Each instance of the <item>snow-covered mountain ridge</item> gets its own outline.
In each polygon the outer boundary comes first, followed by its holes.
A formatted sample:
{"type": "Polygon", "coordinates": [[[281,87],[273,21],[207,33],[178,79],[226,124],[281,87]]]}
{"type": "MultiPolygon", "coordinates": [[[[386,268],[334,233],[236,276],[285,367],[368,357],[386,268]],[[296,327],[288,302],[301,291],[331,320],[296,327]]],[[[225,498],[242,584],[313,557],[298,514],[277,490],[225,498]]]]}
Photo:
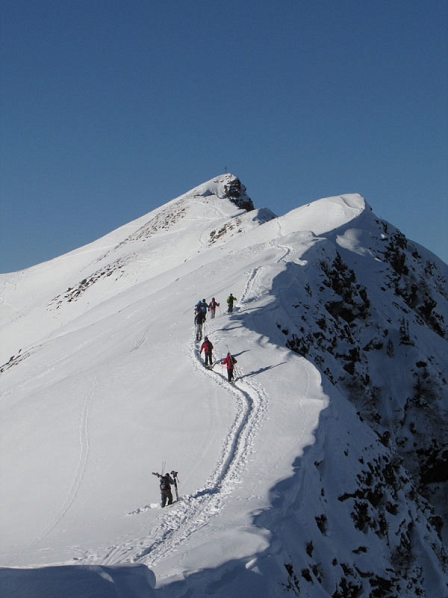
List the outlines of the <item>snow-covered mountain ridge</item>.
{"type": "MultiPolygon", "coordinates": [[[[430,252],[406,239],[395,227],[377,218],[363,198],[354,194],[318,200],[278,218],[267,209],[255,210],[242,184],[232,175],[221,175],[85,247],[25,271],[0,276],[2,345],[1,470],[2,492],[0,562],[2,566],[77,564],[78,579],[97,566],[97,583],[109,576],[109,591],[120,589],[124,595],[214,596],[447,596],[447,409],[448,267],[430,252]],[[211,372],[203,369],[192,331],[193,305],[203,296],[220,300],[221,313],[205,327],[219,358],[229,349],[238,358],[239,380],[230,387],[219,365],[211,372]],[[182,501],[163,511],[151,507],[157,500],[157,483],[149,475],[164,462],[180,471],[182,501]],[[231,290],[239,300],[234,315],[225,315],[225,298],[231,290]],[[158,582],[144,574],[137,564],[150,567],[158,582]],[[132,564],[125,577],[115,565],[132,564]]],[[[10,570],[4,568],[0,583],[8,583],[10,570]]]]}

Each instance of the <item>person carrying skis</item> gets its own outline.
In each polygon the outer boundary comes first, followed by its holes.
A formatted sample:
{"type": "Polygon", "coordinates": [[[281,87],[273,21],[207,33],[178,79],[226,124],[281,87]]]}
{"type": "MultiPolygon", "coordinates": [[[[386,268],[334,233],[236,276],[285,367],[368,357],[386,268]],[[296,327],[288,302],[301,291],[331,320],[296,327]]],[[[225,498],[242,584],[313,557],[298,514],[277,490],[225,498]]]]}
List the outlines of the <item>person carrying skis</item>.
{"type": "Polygon", "coordinates": [[[222,365],[226,365],[227,369],[228,381],[232,382],[233,378],[234,368],[234,364],[238,362],[237,361],[228,351],[227,355],[221,362],[222,365]]]}
{"type": "Polygon", "coordinates": [[[196,341],[198,341],[199,342],[202,338],[202,330],[206,317],[203,311],[201,309],[196,315],[194,319],[195,326],[196,332],[196,341]]]}
{"type": "Polygon", "coordinates": [[[211,320],[215,318],[215,313],[216,307],[220,305],[215,299],[214,296],[208,306],[211,316],[211,320]]]}
{"type": "Polygon", "coordinates": [[[162,475],[156,472],[151,472],[156,476],[160,478],[161,503],[161,507],[164,508],[168,500],[168,505],[171,505],[173,502],[173,498],[171,490],[171,485],[175,485],[175,481],[169,473],[162,475]]]}
{"type": "Polygon", "coordinates": [[[233,305],[234,303],[237,299],[234,297],[232,293],[231,293],[227,299],[228,309],[228,313],[232,313],[233,311],[233,305]]]}
{"type": "Polygon", "coordinates": [[[201,347],[200,351],[200,355],[204,349],[205,357],[205,361],[204,363],[206,367],[209,366],[211,367],[213,363],[212,356],[213,346],[211,342],[208,338],[206,335],[205,337],[201,347]]]}

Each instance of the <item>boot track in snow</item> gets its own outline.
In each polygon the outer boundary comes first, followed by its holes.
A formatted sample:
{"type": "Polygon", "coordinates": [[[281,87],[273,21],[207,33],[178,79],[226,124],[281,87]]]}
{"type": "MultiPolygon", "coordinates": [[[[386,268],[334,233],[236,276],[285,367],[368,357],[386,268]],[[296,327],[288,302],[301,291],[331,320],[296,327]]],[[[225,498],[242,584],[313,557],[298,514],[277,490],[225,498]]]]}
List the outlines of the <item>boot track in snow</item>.
{"type": "MultiPolygon", "coordinates": [[[[226,498],[240,482],[253,449],[254,441],[261,424],[267,405],[267,398],[263,389],[253,380],[238,380],[238,385],[230,384],[218,373],[203,366],[196,341],[191,341],[189,350],[194,368],[217,383],[226,387],[236,401],[236,415],[226,437],[216,463],[215,469],[203,487],[193,494],[183,495],[168,508],[164,509],[159,518],[159,524],[151,530],[149,536],[132,545],[118,546],[110,550],[104,564],[123,562],[123,556],[127,562],[143,563],[149,567],[153,566],[171,553],[193,534],[207,524],[210,519],[222,510],[226,498]]],[[[137,515],[157,506],[150,504],[132,511],[128,515],[137,515]]],[[[250,273],[245,296],[256,274],[256,270],[250,273]]]]}
{"type": "MultiPolygon", "coordinates": [[[[133,562],[142,562],[150,567],[168,555],[195,532],[207,524],[209,519],[220,512],[226,497],[239,482],[251,453],[255,436],[261,423],[266,406],[266,397],[262,389],[253,382],[246,381],[237,387],[225,384],[226,387],[236,400],[237,410],[234,420],[225,440],[214,471],[205,485],[194,494],[182,495],[180,501],[175,501],[161,516],[159,525],[150,531],[150,536],[141,541],[137,547],[118,547],[109,554],[107,564],[120,561],[120,556],[126,555],[126,560],[133,562]]],[[[211,377],[216,383],[224,385],[221,375],[198,366],[199,357],[197,347],[192,343],[191,352],[195,367],[205,375],[211,377]]],[[[153,506],[147,505],[128,514],[132,515],[142,513],[153,506]]]]}

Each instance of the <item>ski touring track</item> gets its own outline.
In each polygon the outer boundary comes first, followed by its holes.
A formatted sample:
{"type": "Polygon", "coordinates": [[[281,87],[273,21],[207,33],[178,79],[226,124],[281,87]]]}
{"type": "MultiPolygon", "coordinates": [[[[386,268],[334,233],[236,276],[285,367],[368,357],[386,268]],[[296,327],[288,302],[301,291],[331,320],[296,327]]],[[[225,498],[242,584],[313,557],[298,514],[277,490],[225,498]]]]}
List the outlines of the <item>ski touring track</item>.
{"type": "MultiPolygon", "coordinates": [[[[143,564],[152,567],[170,555],[181,545],[209,522],[211,518],[219,514],[232,491],[240,482],[254,446],[254,441],[268,407],[268,398],[263,388],[252,378],[245,378],[242,372],[236,370],[236,383],[228,384],[226,376],[204,367],[199,352],[200,344],[192,340],[188,348],[194,369],[210,379],[215,383],[226,387],[236,401],[236,414],[224,441],[213,472],[202,488],[198,489],[194,494],[185,495],[161,512],[156,525],[150,531],[148,536],[135,542],[113,547],[102,561],[106,565],[115,564],[124,561],[143,564]]],[[[239,303],[243,306],[259,300],[261,296],[257,289],[256,280],[265,267],[261,266],[250,269],[239,303]]],[[[276,263],[282,262],[293,250],[278,243],[276,245],[282,252],[276,263]]],[[[135,516],[159,506],[149,504],[128,513],[129,516],[135,516]]],[[[204,334],[210,334],[214,332],[204,330],[204,334]]]]}
{"type": "MultiPolygon", "coordinates": [[[[105,565],[123,562],[123,556],[127,562],[142,563],[150,568],[171,554],[192,535],[208,523],[211,518],[219,514],[232,491],[241,482],[244,471],[253,449],[255,438],[263,420],[268,401],[264,390],[252,379],[244,379],[240,371],[235,384],[228,383],[226,376],[204,367],[199,352],[199,344],[193,340],[188,348],[194,369],[215,383],[225,387],[236,402],[236,413],[223,444],[212,473],[204,485],[193,494],[183,495],[170,506],[165,508],[158,519],[158,524],[152,529],[147,537],[131,544],[117,546],[111,549],[103,561],[105,565]]],[[[159,505],[146,505],[127,514],[130,516],[137,515],[159,505]]],[[[246,285],[247,290],[245,296],[256,273],[252,270],[246,285]]]]}
{"type": "MultiPolygon", "coordinates": [[[[261,295],[255,291],[257,278],[266,267],[264,266],[258,266],[251,269],[247,278],[245,286],[241,294],[240,304],[249,304],[260,299],[261,295]]],[[[280,250],[281,250],[281,254],[275,261],[276,264],[286,260],[286,258],[293,250],[291,246],[283,245],[276,240],[271,242],[270,244],[280,250]]],[[[277,219],[278,233],[278,238],[282,237],[282,231],[280,222],[277,219]]]]}
{"type": "MultiPolygon", "coordinates": [[[[191,351],[194,367],[220,385],[228,385],[228,390],[236,401],[236,414],[224,442],[213,472],[203,487],[193,494],[181,496],[180,500],[175,502],[161,514],[160,523],[150,531],[150,536],[134,548],[126,549],[126,560],[138,563],[145,563],[149,568],[170,554],[194,533],[206,525],[208,521],[222,510],[226,497],[231,494],[234,487],[241,481],[243,472],[251,453],[255,436],[261,424],[266,407],[267,399],[262,389],[258,387],[254,381],[239,381],[238,386],[229,383],[219,374],[205,368],[200,360],[198,346],[193,341],[191,351]]],[[[119,553],[124,553],[119,548],[118,553],[114,550],[106,560],[106,564],[114,562],[119,553]]],[[[148,505],[129,514],[133,515],[146,511],[152,505],[148,505]]]]}
{"type": "Polygon", "coordinates": [[[65,500],[56,515],[54,519],[48,526],[45,531],[41,534],[27,547],[21,552],[21,556],[36,547],[46,538],[50,535],[53,530],[57,527],[71,507],[75,500],[83,480],[87,465],[89,456],[89,431],[88,426],[90,405],[97,386],[97,379],[95,376],[91,385],[90,389],[85,395],[82,403],[78,428],[79,444],[79,451],[77,468],[65,500]]]}

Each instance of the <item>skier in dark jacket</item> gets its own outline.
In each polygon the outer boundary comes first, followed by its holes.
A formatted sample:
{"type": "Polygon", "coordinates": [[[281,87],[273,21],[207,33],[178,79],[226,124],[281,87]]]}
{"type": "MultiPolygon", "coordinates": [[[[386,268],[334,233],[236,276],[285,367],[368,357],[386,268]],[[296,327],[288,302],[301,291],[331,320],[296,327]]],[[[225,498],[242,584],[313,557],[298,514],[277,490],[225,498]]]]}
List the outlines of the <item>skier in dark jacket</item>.
{"type": "Polygon", "coordinates": [[[168,500],[168,505],[171,505],[173,502],[173,498],[171,490],[171,485],[175,484],[175,480],[171,476],[169,473],[162,475],[156,472],[153,472],[153,476],[154,475],[160,478],[161,503],[161,507],[164,508],[168,500]]]}
{"type": "Polygon", "coordinates": [[[227,369],[228,381],[232,382],[233,378],[234,368],[234,364],[238,362],[237,361],[228,351],[227,355],[221,362],[222,365],[226,365],[227,369]]]}
{"type": "Polygon", "coordinates": [[[205,337],[201,347],[200,351],[200,355],[204,349],[205,357],[205,366],[212,366],[213,361],[212,356],[213,346],[211,342],[206,335],[205,337]]]}
{"type": "Polygon", "coordinates": [[[206,318],[205,314],[201,311],[199,311],[196,315],[194,319],[195,326],[196,332],[196,341],[200,342],[199,341],[202,339],[202,329],[206,318]]]}
{"type": "Polygon", "coordinates": [[[234,303],[237,299],[234,297],[232,293],[231,293],[227,299],[228,309],[228,313],[232,313],[233,311],[233,305],[234,303]]]}
{"type": "Polygon", "coordinates": [[[208,305],[205,299],[204,298],[200,304],[200,308],[201,310],[205,315],[205,316],[207,315],[208,305]]]}

